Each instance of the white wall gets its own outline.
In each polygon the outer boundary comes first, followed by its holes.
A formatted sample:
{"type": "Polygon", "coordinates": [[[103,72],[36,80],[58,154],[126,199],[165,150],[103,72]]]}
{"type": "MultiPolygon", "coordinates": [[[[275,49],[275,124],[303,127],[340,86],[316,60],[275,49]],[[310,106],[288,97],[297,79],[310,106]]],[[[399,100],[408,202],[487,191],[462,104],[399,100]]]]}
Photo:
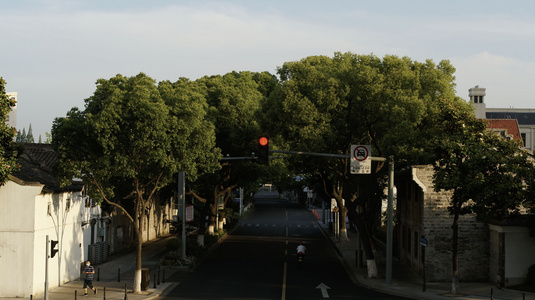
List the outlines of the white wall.
{"type": "Polygon", "coordinates": [[[46,254],[47,249],[46,236],[51,240],[59,241],[57,248],[59,251],[54,258],[48,258],[48,274],[49,288],[55,287],[69,281],[79,278],[80,274],[80,264],[83,260],[82,251],[84,247],[84,230],[81,225],[83,218],[87,216],[83,213],[86,209],[79,192],[69,192],[58,194],[41,194],[42,184],[20,184],[9,180],[4,186],[0,187],[0,243],[0,297],[27,297],[44,293],[46,254]],[[66,206],[69,198],[70,206],[66,206]]]}
{"type": "Polygon", "coordinates": [[[24,187],[12,181],[8,181],[4,186],[0,187],[0,227],[0,270],[0,297],[14,297],[26,295],[33,290],[34,281],[32,280],[34,271],[34,248],[35,248],[33,235],[34,221],[33,215],[34,209],[35,197],[40,191],[43,185],[28,186],[24,187]],[[11,270],[7,273],[5,270],[11,270]]]}
{"type": "Polygon", "coordinates": [[[528,270],[530,266],[535,264],[535,237],[530,237],[528,228],[524,227],[511,226],[507,226],[502,228],[505,233],[505,277],[507,286],[511,286],[521,284],[525,282],[528,270]]]}
{"type": "Polygon", "coordinates": [[[36,259],[36,273],[40,276],[34,276],[34,281],[37,288],[32,292],[36,294],[43,291],[40,286],[43,281],[44,276],[44,266],[40,272],[39,265],[45,266],[45,255],[41,254],[46,242],[46,235],[48,235],[50,240],[54,240],[59,241],[57,248],[59,251],[56,256],[48,260],[48,272],[49,287],[55,287],[69,281],[79,278],[80,274],[80,263],[82,262],[83,232],[81,224],[83,215],[84,205],[79,192],[67,192],[60,194],[41,194],[36,197],[35,224],[35,240],[36,250],[34,254],[36,259]],[[70,208],[66,207],[70,199],[70,208]],[[50,215],[47,213],[50,205],[50,215]]]}

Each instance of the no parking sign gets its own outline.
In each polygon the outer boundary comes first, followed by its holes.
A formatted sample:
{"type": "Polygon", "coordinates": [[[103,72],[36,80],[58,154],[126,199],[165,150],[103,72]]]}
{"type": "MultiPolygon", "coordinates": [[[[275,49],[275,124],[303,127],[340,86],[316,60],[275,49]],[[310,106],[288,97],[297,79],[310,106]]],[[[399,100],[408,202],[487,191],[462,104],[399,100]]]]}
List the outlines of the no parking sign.
{"type": "Polygon", "coordinates": [[[350,174],[371,174],[371,145],[351,145],[351,153],[350,174]]]}

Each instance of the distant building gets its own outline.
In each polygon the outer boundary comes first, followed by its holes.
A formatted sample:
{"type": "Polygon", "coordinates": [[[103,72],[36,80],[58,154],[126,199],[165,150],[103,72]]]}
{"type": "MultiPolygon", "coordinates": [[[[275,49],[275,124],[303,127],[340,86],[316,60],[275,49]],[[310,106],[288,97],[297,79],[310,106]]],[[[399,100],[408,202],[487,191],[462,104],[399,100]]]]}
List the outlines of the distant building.
{"type": "MultiPolygon", "coordinates": [[[[476,118],[489,120],[489,125],[500,126],[505,126],[506,122],[497,123],[493,120],[516,120],[520,136],[522,138],[523,146],[529,151],[533,152],[535,145],[535,109],[523,108],[524,109],[512,108],[487,108],[483,98],[486,96],[486,89],[478,86],[473,87],[475,88],[470,88],[469,91],[470,102],[475,106],[475,114],[476,118]]],[[[515,130],[508,126],[509,129],[507,134],[512,134],[510,130],[515,130]]]]}
{"type": "Polygon", "coordinates": [[[18,98],[17,92],[9,92],[7,93],[6,93],[8,97],[14,100],[15,100],[15,105],[10,112],[7,117],[7,124],[11,127],[16,128],[17,120],[17,96],[18,98]]]}
{"type": "Polygon", "coordinates": [[[487,131],[492,132],[505,139],[512,140],[518,140],[523,142],[520,132],[517,119],[486,119],[487,125],[487,131]]]}
{"type": "MultiPolygon", "coordinates": [[[[435,191],[433,180],[434,170],[432,165],[412,166],[406,173],[396,177],[397,199],[397,237],[395,248],[400,262],[421,274],[426,274],[428,280],[433,282],[450,281],[452,277],[451,257],[452,229],[453,217],[448,210],[453,192],[443,190],[435,191]],[[420,244],[422,240],[426,241],[424,245],[420,244]]],[[[525,282],[530,266],[535,265],[535,240],[530,237],[530,226],[534,221],[535,216],[525,215],[517,216],[489,224],[477,221],[474,214],[460,215],[459,222],[458,252],[459,258],[459,279],[466,282],[489,281],[500,287],[512,286],[525,282]]],[[[487,89],[476,86],[469,90],[470,101],[475,107],[475,117],[484,120],[487,124],[487,130],[508,139],[522,140],[526,149],[533,151],[535,126],[535,109],[487,109],[484,100],[487,89]]]]}

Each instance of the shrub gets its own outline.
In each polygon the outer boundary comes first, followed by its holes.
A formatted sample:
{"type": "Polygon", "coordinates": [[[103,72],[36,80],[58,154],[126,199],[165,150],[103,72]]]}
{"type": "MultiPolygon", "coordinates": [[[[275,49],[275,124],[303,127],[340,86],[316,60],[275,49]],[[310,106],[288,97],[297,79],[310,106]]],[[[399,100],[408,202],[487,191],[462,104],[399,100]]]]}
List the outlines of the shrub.
{"type": "Polygon", "coordinates": [[[166,248],[170,251],[178,251],[180,247],[181,243],[181,242],[178,238],[174,238],[169,240],[166,242],[166,248]]]}

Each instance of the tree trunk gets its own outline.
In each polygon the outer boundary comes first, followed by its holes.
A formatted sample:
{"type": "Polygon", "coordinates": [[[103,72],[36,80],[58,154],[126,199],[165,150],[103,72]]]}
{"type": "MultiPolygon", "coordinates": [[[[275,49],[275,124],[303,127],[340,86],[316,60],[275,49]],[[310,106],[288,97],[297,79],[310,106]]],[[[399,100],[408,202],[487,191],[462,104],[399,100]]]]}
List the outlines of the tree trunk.
{"type": "Polygon", "coordinates": [[[198,234],[197,239],[197,244],[203,247],[204,247],[204,236],[205,238],[204,234],[198,234]]]}
{"type": "Polygon", "coordinates": [[[357,206],[355,201],[350,201],[346,203],[347,207],[347,211],[349,216],[356,226],[360,236],[360,240],[362,244],[366,258],[367,262],[368,272],[368,278],[378,278],[378,271],[375,258],[374,251],[373,252],[374,247],[372,238],[368,230],[365,222],[361,215],[356,210],[357,206]]]}
{"type": "Polygon", "coordinates": [[[340,242],[348,242],[349,238],[347,232],[347,225],[346,221],[347,213],[348,211],[344,205],[343,200],[341,196],[336,196],[335,198],[336,200],[339,213],[338,214],[339,233],[340,237],[340,242]]]}
{"type": "Polygon", "coordinates": [[[376,261],[375,259],[368,259],[366,260],[367,264],[368,278],[377,278],[378,276],[378,270],[377,266],[376,261]]]}
{"type": "Polygon", "coordinates": [[[458,294],[459,281],[458,274],[458,227],[459,211],[455,208],[454,215],[454,221],[452,227],[452,283],[452,288],[451,292],[454,296],[458,294]]]}
{"type": "Polygon", "coordinates": [[[136,207],[136,211],[134,216],[135,220],[134,221],[135,225],[136,241],[136,264],[134,280],[133,293],[136,294],[141,294],[141,283],[142,275],[141,277],[142,259],[142,255],[143,233],[142,235],[144,219],[142,212],[143,212],[141,208],[140,209],[141,204],[137,204],[136,207]]]}

